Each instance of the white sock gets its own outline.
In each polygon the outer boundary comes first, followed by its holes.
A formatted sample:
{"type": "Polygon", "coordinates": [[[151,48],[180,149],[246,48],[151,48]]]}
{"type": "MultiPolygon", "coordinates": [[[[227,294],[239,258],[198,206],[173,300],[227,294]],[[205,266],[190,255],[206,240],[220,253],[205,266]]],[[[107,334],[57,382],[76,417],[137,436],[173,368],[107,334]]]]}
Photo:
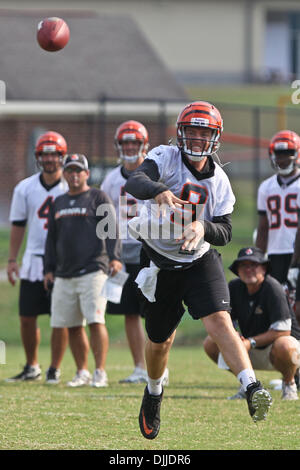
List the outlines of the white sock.
{"type": "Polygon", "coordinates": [[[150,395],[155,395],[157,396],[161,394],[162,392],[162,382],[164,377],[164,373],[161,378],[155,379],[151,379],[149,376],[148,379],[148,386],[147,384],[148,390],[150,395]]]}
{"type": "Polygon", "coordinates": [[[249,385],[252,383],[256,382],[256,377],[253,369],[244,369],[239,373],[237,377],[242,386],[243,390],[246,391],[248,385],[249,385]]]}

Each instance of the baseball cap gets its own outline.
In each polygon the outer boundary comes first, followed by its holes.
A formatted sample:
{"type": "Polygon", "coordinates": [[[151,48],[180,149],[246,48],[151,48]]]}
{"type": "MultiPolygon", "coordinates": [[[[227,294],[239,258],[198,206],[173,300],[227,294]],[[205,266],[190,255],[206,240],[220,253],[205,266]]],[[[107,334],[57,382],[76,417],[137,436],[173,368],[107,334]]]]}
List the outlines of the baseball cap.
{"type": "Polygon", "coordinates": [[[254,262],[261,264],[265,264],[267,268],[267,272],[270,272],[270,262],[266,257],[263,251],[260,249],[256,247],[245,247],[247,248],[243,248],[239,251],[237,259],[229,266],[229,268],[234,274],[238,275],[237,268],[240,261],[248,260],[254,262]]]}
{"type": "Polygon", "coordinates": [[[84,154],[67,154],[64,159],[63,164],[63,169],[65,169],[70,166],[77,166],[84,170],[88,170],[88,161],[84,154]]]}

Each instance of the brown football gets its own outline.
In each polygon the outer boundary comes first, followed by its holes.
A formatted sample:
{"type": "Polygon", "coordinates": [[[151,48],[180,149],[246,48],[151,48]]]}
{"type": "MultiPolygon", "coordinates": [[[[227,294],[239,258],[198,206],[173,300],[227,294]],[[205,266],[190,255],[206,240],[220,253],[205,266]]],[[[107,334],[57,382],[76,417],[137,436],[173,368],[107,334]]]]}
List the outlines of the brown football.
{"type": "Polygon", "coordinates": [[[69,40],[70,36],[70,32],[69,28],[67,24],[63,19],[56,17],[51,17],[43,20],[38,24],[37,35],[37,40],[41,48],[47,51],[52,52],[58,51],[64,48],[67,44],[69,40]]]}

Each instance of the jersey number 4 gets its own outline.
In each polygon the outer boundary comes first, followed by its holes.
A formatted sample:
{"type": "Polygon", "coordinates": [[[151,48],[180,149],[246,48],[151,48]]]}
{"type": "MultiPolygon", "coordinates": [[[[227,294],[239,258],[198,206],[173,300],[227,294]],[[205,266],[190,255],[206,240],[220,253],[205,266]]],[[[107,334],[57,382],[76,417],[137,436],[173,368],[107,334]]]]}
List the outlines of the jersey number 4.
{"type": "Polygon", "coordinates": [[[268,198],[267,203],[271,216],[270,229],[279,229],[283,223],[287,227],[296,228],[298,225],[298,209],[296,204],[297,194],[288,194],[283,200],[279,195],[275,195],[268,198]],[[282,217],[282,208],[288,216],[289,215],[291,217],[282,217]]]}
{"type": "Polygon", "coordinates": [[[43,228],[47,230],[48,228],[48,217],[50,209],[50,208],[53,203],[54,198],[52,196],[48,196],[41,206],[40,207],[37,212],[39,218],[44,219],[46,219],[43,228]]]}

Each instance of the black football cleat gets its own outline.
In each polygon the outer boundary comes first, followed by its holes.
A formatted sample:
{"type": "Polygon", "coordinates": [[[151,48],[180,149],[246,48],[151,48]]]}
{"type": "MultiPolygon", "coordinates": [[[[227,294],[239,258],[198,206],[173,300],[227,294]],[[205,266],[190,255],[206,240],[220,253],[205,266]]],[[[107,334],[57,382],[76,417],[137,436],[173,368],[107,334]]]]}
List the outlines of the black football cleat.
{"type": "Polygon", "coordinates": [[[15,376],[5,379],[6,382],[10,382],[29,381],[40,380],[41,378],[41,370],[39,366],[31,366],[26,364],[21,372],[15,376]]]}
{"type": "Polygon", "coordinates": [[[139,423],[141,432],[146,439],[154,439],[158,435],[160,427],[160,409],[163,396],[163,392],[157,396],[149,394],[148,388],[146,385],[142,403],[139,416],[139,423]]]}
{"type": "Polygon", "coordinates": [[[247,386],[246,394],[250,416],[251,416],[254,422],[265,420],[270,407],[272,404],[272,398],[268,391],[264,389],[259,381],[258,381],[251,384],[247,386]]]}

